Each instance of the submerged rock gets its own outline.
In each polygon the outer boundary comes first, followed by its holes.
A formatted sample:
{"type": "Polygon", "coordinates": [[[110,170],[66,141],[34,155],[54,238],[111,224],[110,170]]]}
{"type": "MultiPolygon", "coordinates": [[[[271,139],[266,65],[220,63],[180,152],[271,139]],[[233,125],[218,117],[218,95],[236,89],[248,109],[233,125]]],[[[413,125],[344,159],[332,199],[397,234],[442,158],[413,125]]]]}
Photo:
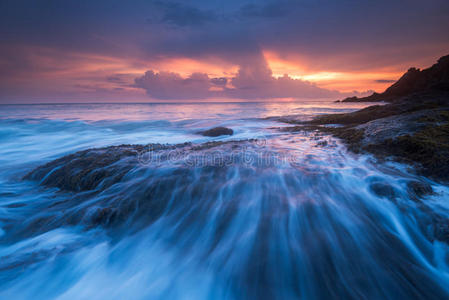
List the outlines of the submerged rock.
{"type": "Polygon", "coordinates": [[[233,135],[233,133],[234,133],[232,129],[224,127],[215,127],[198,133],[204,136],[212,137],[216,137],[224,135],[233,135]]]}
{"type": "Polygon", "coordinates": [[[448,219],[439,217],[440,218],[436,218],[433,220],[434,238],[437,240],[449,243],[449,221],[448,219]]]}
{"type": "MultiPolygon", "coordinates": [[[[3,225],[4,228],[18,237],[34,235],[64,226],[79,225],[89,229],[99,226],[120,230],[125,223],[135,231],[149,225],[165,213],[170,200],[190,208],[197,203],[209,203],[201,199],[210,199],[212,193],[217,192],[219,185],[204,185],[206,180],[222,182],[226,175],[228,166],[225,162],[227,158],[232,158],[231,162],[236,161],[240,158],[232,154],[232,150],[240,151],[249,147],[260,147],[253,139],[233,141],[216,141],[200,144],[187,143],[171,145],[158,144],[140,145],[124,145],[84,150],[63,157],[50,162],[31,171],[22,179],[36,181],[42,186],[59,188],[57,202],[53,199],[46,199],[40,203],[41,209],[39,213],[25,217],[22,227],[14,227],[13,223],[3,225]],[[141,155],[155,155],[155,161],[143,161],[141,155]]],[[[181,209],[178,214],[183,214],[186,209],[181,209]]]]}
{"type": "Polygon", "coordinates": [[[123,163],[119,165],[112,167],[115,163],[128,157],[136,157],[140,151],[144,151],[144,146],[138,145],[124,145],[95,149],[91,149],[74,153],[50,162],[45,165],[39,167],[26,175],[23,179],[40,181],[40,184],[51,187],[57,187],[64,190],[77,191],[92,190],[97,188],[100,184],[105,187],[109,186],[118,181],[130,170],[131,166],[123,163]]]}
{"type": "Polygon", "coordinates": [[[435,193],[434,192],[431,185],[427,183],[418,181],[411,181],[407,183],[407,190],[412,199],[416,199],[416,197],[420,198],[427,195],[431,195],[435,193]]]}
{"type": "MultiPolygon", "coordinates": [[[[186,143],[171,145],[159,144],[137,145],[126,145],[114,146],[84,150],[60,158],[38,167],[23,177],[23,179],[37,181],[42,185],[49,187],[56,187],[63,190],[76,192],[83,191],[102,191],[116,183],[121,181],[124,176],[133,169],[155,163],[160,163],[164,161],[184,161],[187,165],[196,162],[187,160],[190,156],[208,151],[220,150],[217,159],[222,159],[226,153],[239,148],[246,144],[253,144],[258,140],[252,139],[247,140],[227,141],[215,141],[198,144],[186,143]]],[[[210,161],[204,160],[199,160],[200,163],[207,163],[210,161]]],[[[212,160],[215,157],[210,156],[212,160]]]]}
{"type": "Polygon", "coordinates": [[[397,196],[396,193],[395,189],[390,185],[385,183],[379,182],[377,182],[370,185],[370,190],[376,195],[380,197],[384,197],[389,199],[393,199],[397,196]]]}

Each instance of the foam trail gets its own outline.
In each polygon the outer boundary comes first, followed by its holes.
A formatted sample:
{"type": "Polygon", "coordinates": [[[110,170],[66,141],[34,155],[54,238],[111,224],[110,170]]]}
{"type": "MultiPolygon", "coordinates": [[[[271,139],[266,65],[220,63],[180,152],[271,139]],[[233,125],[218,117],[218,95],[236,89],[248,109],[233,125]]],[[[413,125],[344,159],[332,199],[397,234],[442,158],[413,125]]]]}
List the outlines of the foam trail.
{"type": "MultiPolygon", "coordinates": [[[[376,164],[371,157],[349,154],[343,145],[331,137],[305,133],[281,133],[271,128],[272,121],[261,119],[238,120],[231,112],[227,117],[197,116],[180,120],[172,118],[160,123],[161,115],[153,121],[126,121],[109,120],[95,121],[39,120],[35,121],[3,120],[0,154],[5,167],[0,173],[0,299],[28,299],[36,295],[43,299],[131,298],[136,299],[326,299],[333,298],[356,299],[400,298],[411,299],[443,299],[449,297],[449,278],[447,224],[449,213],[449,188],[412,174],[401,164],[376,164]],[[37,169],[27,180],[20,180],[25,174],[44,163],[79,150],[110,145],[119,140],[137,144],[150,142],[193,141],[176,147],[177,155],[168,156],[172,148],[160,148],[161,160],[144,163],[126,146],[106,152],[98,149],[75,154],[37,169]],[[207,123],[236,127],[236,136],[213,139],[221,143],[200,144],[206,140],[193,134],[207,123]],[[422,197],[410,191],[409,182],[431,184],[436,194],[422,197]],[[83,178],[76,177],[87,161],[95,162],[83,178]],[[262,137],[265,142],[243,140],[248,137],[262,137]],[[95,184],[78,185],[82,180],[93,179],[95,184]],[[213,155],[217,155],[228,164],[217,163],[213,155]],[[167,141],[161,138],[160,127],[167,133],[167,141]],[[318,146],[325,139],[327,146],[318,146]]],[[[251,111],[253,106],[233,106],[231,111],[251,111]]]]}

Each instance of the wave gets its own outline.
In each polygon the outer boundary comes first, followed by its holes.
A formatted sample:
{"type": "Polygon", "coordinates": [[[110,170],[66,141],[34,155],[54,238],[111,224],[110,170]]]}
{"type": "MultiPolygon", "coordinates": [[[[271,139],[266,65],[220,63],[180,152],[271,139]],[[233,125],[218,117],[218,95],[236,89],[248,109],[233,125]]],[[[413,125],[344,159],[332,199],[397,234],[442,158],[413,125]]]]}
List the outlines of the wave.
{"type": "Polygon", "coordinates": [[[117,298],[126,295],[161,298],[302,298],[445,298],[449,295],[448,240],[448,209],[441,206],[441,195],[447,195],[448,189],[393,167],[374,165],[368,159],[349,155],[343,147],[328,137],[308,138],[298,143],[295,136],[285,134],[284,139],[225,141],[196,144],[189,143],[177,144],[126,145],[85,150],[57,159],[37,168],[24,177],[30,191],[41,189],[41,195],[27,201],[10,203],[8,218],[2,220],[4,233],[0,241],[10,245],[1,247],[3,278],[1,295],[28,295],[39,290],[47,297],[57,296],[61,298],[99,296],[117,298]],[[64,273],[66,283],[44,283],[39,276],[54,277],[59,271],[64,273]],[[26,279],[17,280],[21,268],[28,268],[26,279]],[[35,282],[22,291],[18,287],[27,280],[35,282]],[[326,147],[317,147],[320,139],[330,139],[326,147]],[[48,266],[49,256],[55,261],[56,271],[48,266]]]}
{"type": "Polygon", "coordinates": [[[321,299],[326,298],[371,299],[376,298],[445,299],[449,296],[449,188],[415,174],[405,165],[377,161],[370,156],[350,153],[337,139],[318,132],[290,132],[280,129],[275,115],[305,118],[327,111],[350,109],[343,106],[268,104],[166,105],[71,105],[5,108],[0,114],[13,117],[0,122],[0,299],[28,299],[38,295],[42,299],[132,298],[137,299],[321,299]],[[225,126],[234,129],[234,136],[207,138],[194,133],[214,126],[225,126]],[[136,120],[123,121],[124,111],[136,120]]]}

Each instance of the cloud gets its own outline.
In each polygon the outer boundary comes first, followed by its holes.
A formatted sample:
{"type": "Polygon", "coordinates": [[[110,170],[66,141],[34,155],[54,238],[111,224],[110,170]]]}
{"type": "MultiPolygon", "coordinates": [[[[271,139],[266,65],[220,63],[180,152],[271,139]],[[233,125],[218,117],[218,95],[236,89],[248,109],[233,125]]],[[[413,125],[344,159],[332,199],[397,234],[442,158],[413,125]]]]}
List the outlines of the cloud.
{"type": "Polygon", "coordinates": [[[136,87],[145,89],[148,95],[157,99],[177,99],[181,100],[199,98],[210,98],[211,94],[210,89],[213,84],[207,74],[201,73],[194,73],[185,79],[179,74],[171,72],[164,72],[156,73],[153,71],[147,71],[144,76],[135,79],[135,83],[136,87]]]}
{"type": "Polygon", "coordinates": [[[111,83],[118,84],[126,84],[127,82],[124,77],[120,74],[113,74],[115,75],[108,76],[106,77],[106,81],[111,83]]]}
{"type": "MultiPolygon", "coordinates": [[[[217,17],[213,11],[206,11],[190,5],[176,2],[172,2],[154,1],[155,6],[159,7],[162,11],[162,16],[158,19],[159,22],[182,27],[185,26],[197,26],[205,24],[205,23],[214,21],[217,17]]],[[[153,18],[148,20],[153,21],[153,18]]]]}
{"type": "Polygon", "coordinates": [[[44,10],[39,2],[28,0],[15,1],[5,0],[0,11],[0,27],[9,29],[2,32],[2,44],[32,44],[44,47],[58,47],[69,52],[88,52],[127,58],[138,55],[140,59],[155,59],[162,55],[182,56],[196,59],[207,55],[232,60],[238,52],[243,52],[250,48],[247,44],[255,43],[265,49],[290,57],[297,55],[312,68],[329,70],[357,68],[362,69],[379,68],[393,64],[405,64],[401,68],[408,68],[411,61],[425,57],[433,60],[444,53],[435,53],[439,48],[441,52],[448,47],[447,29],[449,25],[449,0],[408,0],[406,5],[401,1],[382,0],[374,1],[363,1],[349,0],[343,1],[323,0],[307,1],[281,0],[239,1],[235,0],[221,1],[196,0],[187,2],[140,0],[126,2],[115,0],[99,0],[94,2],[86,0],[48,1],[44,10]],[[149,18],[153,21],[149,24],[145,21],[149,18]]]}
{"type": "Polygon", "coordinates": [[[286,75],[279,78],[272,77],[272,73],[265,60],[259,56],[255,56],[257,57],[240,66],[238,73],[234,77],[228,78],[210,78],[206,73],[194,73],[188,77],[184,78],[179,74],[171,72],[160,72],[148,71],[141,77],[135,78],[135,86],[146,90],[147,94],[153,98],[166,100],[171,99],[177,100],[194,99],[221,98],[256,99],[287,98],[329,98],[343,96],[338,91],[334,91],[321,88],[309,82],[298,79],[294,79],[286,75]]]}
{"type": "Polygon", "coordinates": [[[287,98],[291,97],[298,98],[322,98],[339,96],[338,92],[320,88],[309,82],[298,79],[294,79],[285,74],[283,77],[277,78],[273,77],[272,72],[263,56],[259,54],[252,57],[252,59],[241,65],[236,76],[231,79],[231,83],[234,88],[227,90],[227,95],[233,98],[255,99],[278,98],[287,98]]]}
{"type": "Polygon", "coordinates": [[[396,82],[396,80],[384,79],[379,79],[374,81],[377,83],[392,83],[396,82]]]}
{"type": "MultiPolygon", "coordinates": [[[[44,8],[40,1],[24,0],[3,0],[0,11],[1,42],[0,49],[0,93],[5,94],[5,90],[12,91],[4,99],[16,93],[38,94],[44,98],[48,93],[43,89],[52,90],[62,79],[71,87],[70,81],[85,83],[95,76],[97,81],[104,81],[108,74],[126,72],[141,73],[145,70],[168,70],[183,73],[182,69],[161,67],[160,61],[172,59],[187,59],[202,62],[213,62],[221,66],[240,66],[243,73],[246,61],[258,51],[272,52],[299,70],[301,74],[313,74],[322,72],[359,73],[386,73],[374,78],[394,78],[391,74],[402,72],[411,66],[426,67],[446,53],[449,46],[447,31],[449,27],[449,0],[419,0],[397,1],[386,0],[368,1],[347,0],[343,1],[325,0],[304,1],[290,0],[243,0],[214,1],[206,0],[138,0],[134,1],[102,0],[95,1],[87,0],[46,1],[44,8]],[[86,56],[92,57],[90,66],[81,71],[76,62],[86,56]],[[127,68],[110,70],[109,65],[118,61],[127,68]],[[36,48],[52,50],[47,53],[35,53],[36,48]],[[75,58],[67,60],[66,56],[75,53],[75,58]]],[[[286,76],[276,79],[271,76],[253,79],[242,73],[237,79],[229,77],[209,83],[209,90],[223,89],[222,94],[256,96],[287,94],[294,95],[294,91],[316,94],[329,92],[316,90],[314,86],[286,76]],[[254,86],[263,82],[263,94],[255,93],[254,86]]],[[[349,84],[329,86],[345,90],[367,88],[382,84],[370,78],[363,87],[349,84]]],[[[218,78],[222,74],[200,67],[199,72],[215,73],[218,78]]],[[[114,79],[107,82],[112,86],[114,79]]]]}

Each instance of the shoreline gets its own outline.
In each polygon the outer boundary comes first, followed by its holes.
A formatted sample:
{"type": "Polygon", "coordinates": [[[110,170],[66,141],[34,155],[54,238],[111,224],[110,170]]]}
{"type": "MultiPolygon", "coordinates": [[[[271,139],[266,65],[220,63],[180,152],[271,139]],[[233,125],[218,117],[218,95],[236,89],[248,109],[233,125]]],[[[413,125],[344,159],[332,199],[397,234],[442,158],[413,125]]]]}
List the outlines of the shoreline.
{"type": "Polygon", "coordinates": [[[337,102],[343,103],[354,102],[362,103],[376,101],[389,103],[384,105],[374,105],[351,113],[331,114],[319,116],[309,121],[289,120],[278,120],[297,125],[285,130],[289,131],[306,130],[316,130],[334,135],[342,140],[351,151],[358,153],[370,153],[382,160],[389,158],[413,166],[417,173],[443,183],[449,183],[449,55],[439,58],[436,64],[424,70],[410,68],[401,78],[382,93],[374,93],[370,96],[361,98],[351,97],[337,102]]]}
{"type": "Polygon", "coordinates": [[[347,146],[350,151],[357,153],[370,153],[380,160],[390,159],[413,166],[418,174],[423,175],[442,183],[449,183],[449,92],[430,92],[425,93],[417,93],[385,105],[374,105],[351,113],[335,114],[329,114],[316,117],[309,121],[297,121],[293,118],[289,119],[278,119],[282,122],[296,125],[281,130],[293,132],[302,130],[309,131],[319,131],[340,138],[347,146]]]}

